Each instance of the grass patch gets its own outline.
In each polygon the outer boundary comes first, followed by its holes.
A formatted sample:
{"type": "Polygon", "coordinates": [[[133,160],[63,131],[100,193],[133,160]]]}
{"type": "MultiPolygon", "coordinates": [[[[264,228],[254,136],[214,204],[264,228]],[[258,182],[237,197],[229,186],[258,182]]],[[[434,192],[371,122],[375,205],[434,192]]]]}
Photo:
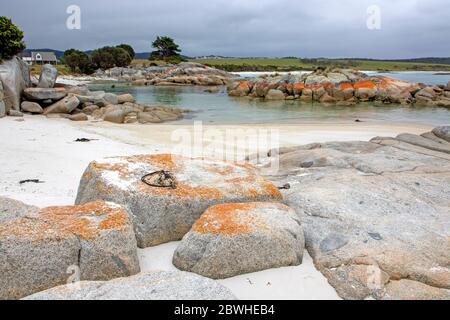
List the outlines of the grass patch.
{"type": "Polygon", "coordinates": [[[450,71],[450,65],[440,64],[390,61],[362,60],[323,60],[316,63],[311,63],[303,62],[299,59],[291,58],[229,58],[223,59],[194,59],[189,61],[201,63],[213,67],[231,72],[248,71],[292,71],[313,70],[318,66],[326,66],[357,69],[371,71],[450,71]]]}
{"type": "MultiPolygon", "coordinates": [[[[58,75],[65,76],[70,75],[74,75],[66,65],[56,65],[56,67],[58,71],[58,75]]],[[[36,76],[39,77],[41,73],[42,67],[42,65],[32,65],[30,68],[30,72],[32,76],[36,76]]]]}

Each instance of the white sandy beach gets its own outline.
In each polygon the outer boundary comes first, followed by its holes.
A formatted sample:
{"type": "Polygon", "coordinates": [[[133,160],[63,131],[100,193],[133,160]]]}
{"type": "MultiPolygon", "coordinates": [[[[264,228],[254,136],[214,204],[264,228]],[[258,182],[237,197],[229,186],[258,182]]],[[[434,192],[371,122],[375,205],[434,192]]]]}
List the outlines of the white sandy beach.
{"type": "MultiPolygon", "coordinates": [[[[0,195],[9,197],[42,207],[53,205],[72,205],[75,199],[79,181],[84,170],[90,161],[109,156],[171,152],[174,142],[170,140],[173,130],[183,128],[189,130],[190,126],[168,125],[116,125],[105,123],[78,123],[63,119],[48,119],[42,116],[24,116],[24,122],[12,117],[0,118],[1,153],[0,160],[0,195]],[[19,181],[27,179],[38,179],[44,182],[39,184],[32,183],[20,185],[19,181]],[[73,142],[78,138],[98,139],[87,143],[73,142]]],[[[338,299],[339,297],[320,272],[316,270],[309,256],[306,252],[302,266],[276,269],[245,275],[219,281],[232,290],[239,299],[338,299]]],[[[393,136],[402,132],[421,133],[430,130],[432,126],[395,124],[387,125],[349,122],[335,125],[318,124],[290,125],[279,128],[281,146],[317,142],[343,140],[368,140],[375,136],[393,136]]],[[[171,259],[177,243],[171,243],[139,251],[142,271],[157,270],[174,270],[171,259]]]]}

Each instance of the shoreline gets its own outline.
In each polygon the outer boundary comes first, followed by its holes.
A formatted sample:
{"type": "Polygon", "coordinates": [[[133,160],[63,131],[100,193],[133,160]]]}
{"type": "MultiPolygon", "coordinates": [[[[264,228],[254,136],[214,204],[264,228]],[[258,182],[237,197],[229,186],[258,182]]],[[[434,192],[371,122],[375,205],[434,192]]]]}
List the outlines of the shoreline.
{"type": "MultiPolygon", "coordinates": [[[[0,170],[2,177],[0,185],[0,195],[8,197],[41,207],[52,205],[72,205],[75,199],[80,178],[87,165],[93,160],[106,157],[125,155],[171,152],[174,144],[170,137],[173,131],[179,129],[193,129],[190,125],[165,124],[161,125],[116,125],[104,122],[90,123],[74,122],[64,119],[48,119],[42,116],[25,116],[23,122],[11,117],[0,119],[0,134],[4,139],[2,150],[3,157],[0,161],[0,170]],[[19,181],[26,179],[39,179],[44,183],[19,185],[19,181]],[[87,143],[73,142],[78,138],[98,139],[87,143]]],[[[240,299],[277,300],[281,299],[296,300],[303,300],[315,299],[330,300],[340,299],[335,290],[327,281],[324,275],[317,270],[309,254],[305,251],[304,260],[301,266],[272,269],[222,280],[218,281],[227,287],[240,299]]],[[[363,126],[357,123],[337,124],[318,123],[316,124],[280,126],[274,124],[270,126],[264,125],[263,128],[277,128],[280,132],[280,146],[296,145],[309,143],[341,140],[367,140],[378,135],[395,135],[402,132],[419,133],[429,130],[433,126],[408,124],[367,124],[363,126]]],[[[142,272],[153,270],[176,270],[171,261],[177,242],[173,242],[150,248],[139,249],[138,253],[142,272]]],[[[239,125],[230,126],[205,125],[205,130],[213,128],[220,130],[256,128],[256,125],[247,126],[239,125]]]]}

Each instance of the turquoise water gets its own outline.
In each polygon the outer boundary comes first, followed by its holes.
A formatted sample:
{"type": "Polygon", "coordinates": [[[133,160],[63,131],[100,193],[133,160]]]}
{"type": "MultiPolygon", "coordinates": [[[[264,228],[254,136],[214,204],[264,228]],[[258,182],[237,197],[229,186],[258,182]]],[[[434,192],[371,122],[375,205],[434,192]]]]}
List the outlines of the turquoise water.
{"type": "MultiPolygon", "coordinates": [[[[294,101],[263,101],[258,99],[238,98],[229,97],[226,93],[226,89],[222,88],[221,92],[212,94],[205,92],[206,87],[188,87],[184,86],[164,87],[135,87],[123,85],[116,85],[113,89],[110,84],[94,84],[89,86],[93,90],[103,90],[119,94],[130,93],[137,98],[138,103],[168,105],[193,111],[188,117],[176,122],[181,123],[190,123],[197,120],[201,120],[205,123],[226,124],[302,123],[340,122],[351,121],[358,119],[369,122],[377,122],[414,123],[432,125],[439,125],[450,124],[450,109],[442,108],[417,107],[366,103],[351,107],[324,106],[318,103],[313,104],[294,101]]],[[[446,76],[433,76],[428,74],[424,76],[435,82],[446,76]]],[[[414,75],[402,73],[403,77],[424,77],[415,73],[414,75]]]]}

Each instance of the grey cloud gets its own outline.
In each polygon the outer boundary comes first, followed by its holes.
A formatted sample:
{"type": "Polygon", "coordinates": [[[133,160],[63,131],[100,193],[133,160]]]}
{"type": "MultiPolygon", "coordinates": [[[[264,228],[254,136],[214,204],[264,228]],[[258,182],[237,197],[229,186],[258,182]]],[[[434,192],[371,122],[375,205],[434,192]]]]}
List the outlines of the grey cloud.
{"type": "Polygon", "coordinates": [[[313,1],[291,0],[194,0],[187,1],[163,0],[144,1],[140,0],[116,1],[94,0],[43,0],[37,1],[15,0],[2,4],[1,14],[9,17],[25,31],[27,44],[29,48],[48,47],[58,49],[77,48],[85,50],[124,42],[133,45],[137,51],[149,51],[151,41],[158,35],[169,35],[175,38],[187,55],[217,54],[235,56],[247,56],[364,57],[393,58],[429,56],[450,56],[450,43],[447,38],[450,33],[450,2],[446,0],[317,0],[313,1]],[[68,30],[65,26],[67,7],[73,4],[80,5],[82,12],[82,30],[68,30]],[[382,30],[368,30],[366,26],[367,7],[374,4],[379,5],[382,11],[382,30]]]}

